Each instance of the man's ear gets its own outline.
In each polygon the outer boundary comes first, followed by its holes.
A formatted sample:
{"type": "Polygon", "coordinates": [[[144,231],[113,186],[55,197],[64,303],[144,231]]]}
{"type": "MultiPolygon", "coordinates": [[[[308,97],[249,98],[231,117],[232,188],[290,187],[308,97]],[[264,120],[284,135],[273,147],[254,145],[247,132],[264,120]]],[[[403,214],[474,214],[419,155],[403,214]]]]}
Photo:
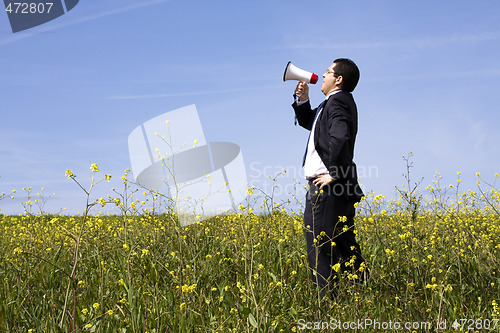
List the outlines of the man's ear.
{"type": "Polygon", "coordinates": [[[342,86],[343,82],[343,76],[339,75],[341,76],[337,76],[335,82],[336,85],[340,87],[342,86]]]}

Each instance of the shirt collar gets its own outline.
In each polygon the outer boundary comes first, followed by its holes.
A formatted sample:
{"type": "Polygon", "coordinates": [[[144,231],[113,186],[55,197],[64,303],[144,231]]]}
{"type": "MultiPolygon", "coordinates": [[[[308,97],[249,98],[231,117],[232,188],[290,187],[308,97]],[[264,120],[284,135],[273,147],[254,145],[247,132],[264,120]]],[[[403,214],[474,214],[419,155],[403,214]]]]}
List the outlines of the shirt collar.
{"type": "Polygon", "coordinates": [[[334,91],[333,91],[325,97],[325,100],[328,100],[329,97],[343,90],[336,90],[334,91]]]}

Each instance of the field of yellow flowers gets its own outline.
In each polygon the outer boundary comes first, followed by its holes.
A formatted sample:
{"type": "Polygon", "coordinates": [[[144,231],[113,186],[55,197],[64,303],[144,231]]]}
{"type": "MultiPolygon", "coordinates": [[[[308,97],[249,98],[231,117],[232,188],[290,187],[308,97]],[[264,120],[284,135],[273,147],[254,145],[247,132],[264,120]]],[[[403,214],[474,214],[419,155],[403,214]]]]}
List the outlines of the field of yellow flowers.
{"type": "MultiPolygon", "coordinates": [[[[106,198],[92,199],[91,189],[101,181],[110,180],[108,174],[98,181],[99,168],[92,164],[92,184],[87,188],[79,184],[84,192],[85,211],[79,216],[54,215],[32,212],[37,202],[34,196],[24,203],[24,213],[17,216],[0,215],[0,332],[262,332],[359,331],[456,332],[461,331],[500,332],[500,194],[494,184],[488,185],[478,176],[477,191],[460,192],[460,173],[454,185],[440,185],[440,175],[423,191],[410,183],[399,190],[400,198],[391,202],[381,195],[369,194],[357,207],[356,227],[359,241],[370,270],[370,278],[365,285],[354,284],[348,276],[340,277],[336,298],[320,299],[309,281],[302,217],[265,195],[259,197],[268,209],[265,213],[254,214],[250,206],[240,206],[239,212],[215,217],[184,228],[179,227],[175,214],[161,210],[161,195],[144,192],[153,208],[141,209],[142,204],[124,175],[124,191],[106,198]],[[92,212],[105,204],[120,207],[122,214],[106,215],[92,212]]],[[[69,169],[65,176],[76,181],[75,176],[69,169]]]]}

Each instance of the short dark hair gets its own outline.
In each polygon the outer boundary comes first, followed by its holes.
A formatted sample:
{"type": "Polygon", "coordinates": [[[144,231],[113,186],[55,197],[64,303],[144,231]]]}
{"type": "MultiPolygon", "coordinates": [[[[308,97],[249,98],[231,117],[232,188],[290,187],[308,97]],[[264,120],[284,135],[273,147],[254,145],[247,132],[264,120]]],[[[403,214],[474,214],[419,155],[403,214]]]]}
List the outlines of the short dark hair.
{"type": "Polygon", "coordinates": [[[343,76],[343,81],[341,89],[345,91],[352,92],[355,88],[359,80],[360,74],[359,70],[356,64],[352,60],[344,58],[341,58],[334,60],[335,67],[334,71],[337,76],[343,76]]]}

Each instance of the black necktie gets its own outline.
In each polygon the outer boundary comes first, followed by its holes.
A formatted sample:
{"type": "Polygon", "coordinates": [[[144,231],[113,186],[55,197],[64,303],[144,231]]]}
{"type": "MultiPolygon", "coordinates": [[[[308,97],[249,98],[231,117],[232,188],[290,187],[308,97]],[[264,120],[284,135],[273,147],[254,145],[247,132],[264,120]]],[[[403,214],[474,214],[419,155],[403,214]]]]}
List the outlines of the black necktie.
{"type": "MultiPolygon", "coordinates": [[[[308,146],[310,138],[314,135],[314,133],[315,127],[311,128],[311,131],[306,144],[306,148],[304,153],[302,167],[303,165],[304,167],[306,158],[308,146]]],[[[313,122],[313,127],[315,124],[316,120],[322,109],[326,101],[325,99],[318,107],[313,122]]]]}

